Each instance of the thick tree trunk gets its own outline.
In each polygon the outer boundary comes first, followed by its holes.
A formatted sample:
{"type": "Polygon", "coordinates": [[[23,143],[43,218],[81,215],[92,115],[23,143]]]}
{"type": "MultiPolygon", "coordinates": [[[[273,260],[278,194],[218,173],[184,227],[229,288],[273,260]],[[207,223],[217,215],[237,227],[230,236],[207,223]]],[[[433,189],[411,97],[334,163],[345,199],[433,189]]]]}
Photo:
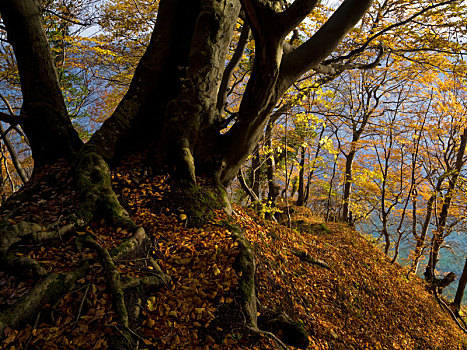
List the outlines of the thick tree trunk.
{"type": "Polygon", "coordinates": [[[40,8],[34,0],[2,0],[0,4],[0,12],[7,30],[7,37],[14,50],[20,77],[23,102],[21,113],[25,118],[23,128],[30,142],[36,172],[46,164],[53,163],[61,157],[71,158],[80,148],[82,143],[71,123],[58,82],[58,78],[50,48],[43,28],[40,8]]]}
{"type": "Polygon", "coordinates": [[[220,3],[214,0],[203,0],[201,6],[194,30],[189,55],[186,77],[182,81],[180,92],[176,99],[169,103],[166,114],[166,129],[163,137],[169,145],[168,150],[168,159],[176,160],[174,164],[175,172],[179,177],[195,182],[194,166],[198,167],[201,173],[207,173],[218,181],[218,175],[212,173],[218,172],[221,167],[221,156],[216,152],[219,133],[223,126],[222,120],[217,108],[217,102],[219,91],[223,76],[225,61],[233,31],[236,25],[241,3],[237,0],[227,0],[220,3]]]}
{"type": "MultiPolygon", "coordinates": [[[[85,147],[95,151],[108,162],[116,159],[126,150],[141,146],[146,147],[151,142],[159,142],[166,122],[165,115],[168,102],[176,98],[180,90],[182,80],[186,78],[188,62],[188,56],[196,20],[199,13],[200,1],[174,0],[162,0],[159,5],[157,21],[149,44],[135,71],[130,87],[115,111],[92,137],[85,147]]],[[[164,150],[158,149],[156,153],[164,158],[164,150]]]]}

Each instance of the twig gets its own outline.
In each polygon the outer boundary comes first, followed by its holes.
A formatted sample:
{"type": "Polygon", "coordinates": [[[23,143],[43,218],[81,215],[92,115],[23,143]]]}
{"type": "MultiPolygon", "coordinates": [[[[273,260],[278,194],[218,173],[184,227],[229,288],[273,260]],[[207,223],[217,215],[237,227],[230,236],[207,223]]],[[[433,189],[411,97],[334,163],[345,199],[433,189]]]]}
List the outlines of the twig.
{"type": "MultiPolygon", "coordinates": [[[[116,329],[117,329],[122,336],[128,343],[129,344],[133,343],[132,342],[131,339],[129,335],[124,333],[123,331],[118,328],[118,326],[112,326],[116,329]]],[[[128,330],[128,327],[125,327],[125,330],[128,330]]]]}
{"type": "Polygon", "coordinates": [[[24,347],[24,350],[28,350],[27,349],[32,339],[33,335],[33,330],[36,329],[40,318],[41,312],[40,310],[37,316],[33,327],[31,331],[31,334],[28,339],[24,347]]]}
{"type": "Polygon", "coordinates": [[[127,330],[137,338],[143,341],[144,341],[144,338],[142,337],[131,329],[131,328],[128,327],[127,330]]]}
{"type": "Polygon", "coordinates": [[[87,285],[87,286],[83,295],[83,297],[81,301],[78,313],[75,321],[72,327],[72,331],[74,330],[78,322],[80,317],[81,317],[82,310],[90,285],[87,285]]]}

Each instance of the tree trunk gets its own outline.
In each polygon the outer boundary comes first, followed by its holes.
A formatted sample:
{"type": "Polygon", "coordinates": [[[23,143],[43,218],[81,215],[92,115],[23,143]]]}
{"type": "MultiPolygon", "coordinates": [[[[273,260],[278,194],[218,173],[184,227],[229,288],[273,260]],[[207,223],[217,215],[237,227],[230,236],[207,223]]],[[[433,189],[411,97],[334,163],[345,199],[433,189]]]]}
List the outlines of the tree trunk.
{"type": "Polygon", "coordinates": [[[352,171],[353,161],[356,151],[350,151],[346,156],[345,154],[346,161],[345,165],[344,184],[343,201],[343,205],[342,220],[345,222],[351,223],[350,201],[352,182],[353,181],[352,176],[352,171]]]}
{"type": "MultiPolygon", "coordinates": [[[[331,203],[332,193],[333,183],[336,173],[337,162],[337,158],[334,160],[332,174],[329,183],[329,189],[327,195],[327,203],[325,219],[326,223],[330,219],[331,203]]],[[[334,214],[334,218],[335,220],[335,216],[334,214]]]]}
{"type": "Polygon", "coordinates": [[[260,151],[259,146],[258,144],[255,148],[251,164],[251,177],[250,175],[251,189],[260,200],[260,193],[259,195],[260,187],[261,170],[260,157],[260,151]]]}
{"type": "Polygon", "coordinates": [[[4,129],[3,124],[2,126],[0,122],[0,132],[3,137],[2,137],[6,147],[7,148],[11,158],[13,164],[23,184],[27,182],[28,178],[28,177],[22,166],[20,162],[19,157],[16,151],[4,129]]]}
{"type": "Polygon", "coordinates": [[[265,133],[265,141],[268,153],[266,163],[267,169],[268,191],[268,206],[273,207],[275,206],[277,198],[279,194],[279,186],[276,184],[275,179],[276,166],[275,155],[272,142],[272,131],[273,125],[271,121],[270,121],[267,126],[265,133]]]}
{"type": "MultiPolygon", "coordinates": [[[[187,76],[182,83],[180,92],[176,99],[169,103],[166,113],[166,131],[164,137],[170,145],[168,155],[169,159],[177,159],[181,150],[193,154],[195,164],[199,169],[201,174],[214,172],[221,167],[220,155],[212,150],[218,150],[218,138],[222,123],[221,116],[218,112],[217,107],[218,92],[222,81],[225,61],[233,31],[236,25],[240,9],[240,4],[238,0],[227,0],[221,3],[211,0],[202,2],[194,30],[188,58],[187,76]]],[[[181,177],[186,177],[188,171],[186,161],[182,160],[174,164],[177,172],[181,171],[181,177]]],[[[195,174],[193,173],[188,176],[194,181],[195,174]]],[[[214,177],[219,181],[218,175],[214,177]]]]}
{"type": "Polygon", "coordinates": [[[298,182],[299,182],[298,189],[298,193],[297,206],[303,206],[305,202],[305,191],[304,180],[305,168],[306,152],[306,148],[303,146],[301,146],[300,151],[301,152],[299,177],[298,182]]]}
{"type": "Polygon", "coordinates": [[[311,169],[309,173],[308,173],[306,189],[305,192],[304,204],[305,206],[308,202],[310,190],[312,177],[316,168],[316,164],[319,154],[321,150],[321,141],[323,137],[325,129],[325,127],[322,127],[321,134],[320,132],[319,140],[317,144],[317,148],[315,152],[313,160],[311,163],[311,169]]]}
{"type": "Polygon", "coordinates": [[[30,142],[34,161],[35,171],[41,169],[44,165],[53,163],[63,157],[70,158],[80,149],[82,142],[71,124],[58,81],[58,77],[49,45],[42,24],[40,8],[34,0],[5,0],[0,2],[0,10],[7,32],[7,37],[14,50],[20,77],[23,100],[21,115],[25,117],[23,128],[30,142]]]}
{"type": "MultiPolygon", "coordinates": [[[[96,152],[108,162],[119,158],[126,149],[130,151],[139,146],[146,148],[150,142],[160,143],[166,120],[165,115],[168,102],[176,98],[180,90],[182,81],[186,79],[189,53],[194,27],[199,13],[200,1],[174,0],[162,0],[159,5],[157,21],[149,44],[136,69],[128,91],[113,113],[87,143],[86,147],[96,152]]],[[[156,154],[162,159],[156,159],[161,162],[165,161],[165,150],[159,148],[156,154]]]]}
{"type": "Polygon", "coordinates": [[[414,257],[412,263],[410,271],[416,273],[423,250],[423,246],[424,246],[428,230],[431,220],[433,210],[433,206],[435,201],[438,194],[441,189],[442,184],[444,180],[444,174],[438,180],[433,194],[429,197],[427,204],[427,208],[424,222],[423,222],[421,230],[420,235],[415,236],[416,240],[416,245],[414,253],[414,257]]]}
{"type": "MultiPolygon", "coordinates": [[[[14,166],[23,184],[27,182],[28,177],[20,162],[19,157],[9,138],[7,130],[6,131],[0,122],[0,132],[2,136],[3,140],[12,160],[14,166]]],[[[0,93],[0,99],[2,99],[6,106],[11,116],[15,114],[13,109],[11,105],[7,99],[0,93]]]]}
{"type": "Polygon", "coordinates": [[[467,258],[466,260],[462,274],[460,278],[457,290],[453,304],[454,307],[456,312],[459,313],[467,282],[467,258]]]}
{"type": "Polygon", "coordinates": [[[438,226],[432,238],[432,246],[430,254],[430,258],[424,274],[427,281],[431,281],[435,278],[434,273],[438,259],[439,251],[444,240],[444,233],[447,221],[450,206],[453,194],[454,193],[458,178],[464,164],[464,156],[467,144],[467,128],[465,128],[462,135],[461,135],[459,148],[456,155],[456,162],[454,168],[450,173],[449,184],[446,194],[444,198],[442,207],[438,222],[438,226]]]}

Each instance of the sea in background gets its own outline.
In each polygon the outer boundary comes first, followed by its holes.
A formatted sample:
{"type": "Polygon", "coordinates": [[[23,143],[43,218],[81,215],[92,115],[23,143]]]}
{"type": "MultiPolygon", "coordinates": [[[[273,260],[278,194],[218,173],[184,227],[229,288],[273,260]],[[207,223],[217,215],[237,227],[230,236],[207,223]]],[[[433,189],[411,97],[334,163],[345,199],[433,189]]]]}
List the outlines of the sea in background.
{"type": "MultiPolygon", "coordinates": [[[[443,296],[449,300],[453,300],[457,290],[458,285],[458,281],[462,273],[467,255],[467,233],[461,233],[453,232],[445,239],[445,243],[440,251],[440,257],[437,266],[437,277],[452,271],[456,274],[457,278],[455,282],[454,282],[443,291],[443,296]]],[[[406,239],[401,242],[401,244],[397,261],[401,265],[406,267],[409,263],[408,258],[410,250],[413,250],[413,245],[406,239]]],[[[357,229],[362,233],[370,235],[375,238],[379,239],[379,232],[369,225],[364,223],[357,226],[357,229]]],[[[426,256],[421,262],[417,271],[417,275],[423,278],[423,274],[428,260],[426,256]]],[[[465,290],[462,304],[467,306],[467,289],[465,290]]],[[[394,253],[393,249],[390,253],[390,257],[392,257],[394,253]]],[[[382,243],[377,245],[382,247],[382,243]]]]}

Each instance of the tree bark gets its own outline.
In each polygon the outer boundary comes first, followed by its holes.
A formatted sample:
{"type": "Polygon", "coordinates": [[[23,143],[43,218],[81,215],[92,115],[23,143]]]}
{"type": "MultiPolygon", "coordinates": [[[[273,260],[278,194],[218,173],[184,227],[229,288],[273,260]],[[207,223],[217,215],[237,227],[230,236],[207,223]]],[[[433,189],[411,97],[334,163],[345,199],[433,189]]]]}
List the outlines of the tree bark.
{"type": "Polygon", "coordinates": [[[467,258],[465,263],[463,271],[461,276],[459,282],[453,305],[455,309],[456,313],[459,313],[467,282],[467,258]]]}
{"type": "Polygon", "coordinates": [[[444,173],[437,181],[434,192],[428,200],[425,218],[421,230],[420,235],[416,235],[416,245],[414,253],[414,257],[412,263],[410,271],[416,273],[423,250],[423,246],[424,246],[428,230],[431,220],[433,210],[433,206],[439,192],[440,192],[442,184],[444,180],[444,173]]]}
{"type": "MultiPolygon", "coordinates": [[[[188,177],[192,183],[195,179],[195,174],[188,170],[186,162],[178,157],[181,148],[193,156],[195,165],[201,171],[198,173],[214,173],[221,167],[219,154],[212,151],[218,149],[217,142],[222,123],[222,119],[217,109],[217,103],[218,95],[223,76],[225,61],[233,31],[235,27],[240,10],[240,2],[236,0],[226,0],[221,3],[214,0],[203,0],[201,5],[198,17],[195,24],[189,55],[186,78],[182,82],[180,92],[176,99],[169,103],[166,114],[167,123],[164,138],[169,145],[168,150],[168,158],[178,160],[173,165],[180,177],[184,178],[188,177]]],[[[213,174],[217,182],[218,175],[213,174]]]]}
{"type": "Polygon", "coordinates": [[[34,161],[35,171],[41,169],[44,165],[53,163],[62,157],[71,158],[80,149],[82,142],[71,124],[58,81],[58,77],[51,52],[42,23],[40,8],[34,0],[5,0],[0,2],[0,10],[7,32],[7,37],[14,50],[20,77],[23,100],[21,115],[26,117],[23,124],[23,128],[30,142],[34,161]]]}
{"type": "Polygon", "coordinates": [[[344,184],[343,201],[343,205],[342,220],[345,222],[351,223],[350,200],[351,191],[352,183],[352,171],[353,161],[356,151],[350,151],[346,156],[345,154],[346,161],[345,165],[344,184]]]}
{"type": "Polygon", "coordinates": [[[430,254],[430,258],[424,274],[427,281],[432,281],[434,277],[434,273],[438,259],[439,251],[444,240],[444,233],[446,225],[452,197],[461,171],[464,164],[464,156],[467,144],[467,128],[465,128],[462,135],[461,135],[459,147],[456,154],[456,160],[455,165],[451,172],[449,179],[449,185],[445,196],[443,202],[438,222],[438,226],[432,238],[432,246],[430,254]]]}
{"type": "MultiPolygon", "coordinates": [[[[166,121],[165,115],[168,102],[176,98],[180,90],[182,80],[185,79],[191,41],[196,20],[199,13],[200,1],[174,0],[162,0],[159,5],[158,16],[149,44],[135,71],[129,89],[111,117],[106,120],[98,131],[93,135],[85,147],[92,149],[108,162],[118,159],[125,150],[137,148],[140,144],[145,147],[151,142],[160,142],[166,121]]],[[[159,148],[157,153],[163,158],[165,152],[159,148]]]]}
{"type": "Polygon", "coordinates": [[[303,145],[300,148],[300,165],[299,176],[298,183],[299,181],[298,190],[298,198],[296,204],[298,206],[303,206],[305,201],[305,192],[304,179],[305,169],[306,153],[306,149],[303,145]]]}
{"type": "Polygon", "coordinates": [[[265,141],[268,153],[266,163],[267,169],[268,191],[268,207],[275,207],[276,199],[279,194],[279,186],[276,184],[275,179],[276,166],[275,155],[272,143],[272,130],[273,126],[272,122],[269,122],[266,128],[265,135],[265,141]]]}

